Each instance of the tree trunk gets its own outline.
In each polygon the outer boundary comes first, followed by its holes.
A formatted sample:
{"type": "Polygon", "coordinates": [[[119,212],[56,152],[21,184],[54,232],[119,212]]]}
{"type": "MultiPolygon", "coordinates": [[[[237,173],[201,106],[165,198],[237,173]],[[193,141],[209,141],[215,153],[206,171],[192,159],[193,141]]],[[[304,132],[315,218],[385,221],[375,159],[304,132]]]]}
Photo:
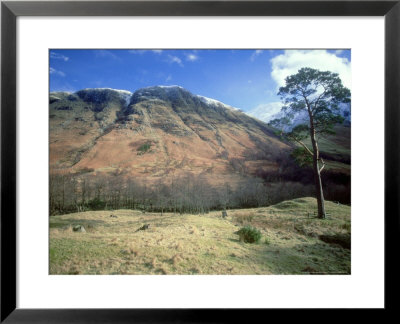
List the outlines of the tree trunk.
{"type": "Polygon", "coordinates": [[[310,134],[313,150],[313,166],[315,186],[316,194],[318,209],[318,218],[322,219],[326,218],[324,199],[322,183],[319,166],[319,150],[315,136],[315,131],[313,118],[310,107],[308,110],[310,118],[310,134]]]}
{"type": "Polygon", "coordinates": [[[324,198],[322,185],[321,176],[320,174],[318,160],[313,161],[314,167],[314,174],[316,190],[316,194],[318,207],[318,218],[325,219],[326,215],[324,203],[324,198]]]}
{"type": "Polygon", "coordinates": [[[313,134],[311,138],[312,139],[313,153],[313,166],[315,185],[317,202],[318,206],[318,218],[325,219],[326,217],[324,199],[322,184],[318,160],[319,162],[319,151],[318,146],[315,139],[315,134],[313,134]]]}

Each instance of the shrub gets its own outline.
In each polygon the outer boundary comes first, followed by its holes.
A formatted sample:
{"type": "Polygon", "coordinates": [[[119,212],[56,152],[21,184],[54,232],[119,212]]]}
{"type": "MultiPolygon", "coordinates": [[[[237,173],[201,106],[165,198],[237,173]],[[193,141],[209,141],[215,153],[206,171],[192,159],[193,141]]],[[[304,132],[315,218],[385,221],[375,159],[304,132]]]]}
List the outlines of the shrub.
{"type": "Polygon", "coordinates": [[[91,210],[103,210],[105,208],[106,202],[103,201],[98,198],[94,198],[88,202],[88,205],[91,210]]]}
{"type": "Polygon", "coordinates": [[[240,241],[242,241],[246,243],[258,243],[261,238],[261,234],[259,230],[253,227],[249,226],[245,226],[235,233],[239,235],[240,241]]]}
{"type": "Polygon", "coordinates": [[[137,149],[138,153],[139,154],[143,154],[150,150],[151,146],[151,142],[148,142],[143,144],[137,149]]]}

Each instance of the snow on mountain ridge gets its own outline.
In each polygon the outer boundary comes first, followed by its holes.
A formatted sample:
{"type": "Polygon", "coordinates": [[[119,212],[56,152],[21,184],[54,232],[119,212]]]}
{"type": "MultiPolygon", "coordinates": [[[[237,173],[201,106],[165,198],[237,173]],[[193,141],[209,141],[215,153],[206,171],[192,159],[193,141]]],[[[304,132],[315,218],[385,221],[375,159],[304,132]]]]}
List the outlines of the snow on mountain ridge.
{"type": "Polygon", "coordinates": [[[176,85],[159,85],[155,86],[151,86],[140,89],[138,89],[136,93],[141,96],[141,97],[146,98],[146,90],[152,90],[150,89],[160,88],[166,90],[180,89],[188,92],[193,96],[198,98],[204,103],[210,106],[219,106],[228,109],[236,111],[241,111],[239,108],[233,107],[217,100],[215,99],[209,98],[204,96],[192,94],[191,92],[184,88],[180,86],[176,85]]]}
{"type": "Polygon", "coordinates": [[[223,106],[225,108],[238,111],[241,109],[237,108],[236,108],[223,103],[217,100],[206,97],[205,96],[197,95],[197,97],[201,99],[201,101],[209,105],[223,106]]]}
{"type": "Polygon", "coordinates": [[[127,94],[131,94],[133,93],[127,90],[125,90],[110,88],[86,88],[82,90],[110,90],[115,91],[121,93],[127,94]]]}
{"type": "Polygon", "coordinates": [[[158,87],[163,88],[165,89],[169,89],[176,88],[184,89],[183,87],[176,85],[159,85],[154,87],[158,87]]]}
{"type": "MultiPolygon", "coordinates": [[[[76,93],[80,91],[96,91],[107,90],[114,91],[120,94],[120,95],[125,101],[128,106],[131,101],[134,94],[137,94],[143,98],[147,98],[146,90],[149,90],[157,88],[163,89],[168,91],[169,90],[177,89],[184,90],[190,92],[183,87],[176,85],[157,85],[155,86],[150,86],[139,89],[134,92],[129,91],[125,90],[110,88],[85,88],[81,90],[74,92],[76,93]]],[[[239,108],[233,107],[217,100],[207,97],[199,95],[191,94],[195,97],[198,97],[202,102],[210,106],[217,106],[236,111],[241,111],[239,108]]]]}
{"type": "MultiPolygon", "coordinates": [[[[120,95],[127,105],[129,104],[133,93],[127,90],[116,89],[110,88],[86,88],[82,90],[85,91],[97,91],[108,90],[116,92],[120,95]]],[[[81,89],[80,91],[82,91],[81,89]]]]}

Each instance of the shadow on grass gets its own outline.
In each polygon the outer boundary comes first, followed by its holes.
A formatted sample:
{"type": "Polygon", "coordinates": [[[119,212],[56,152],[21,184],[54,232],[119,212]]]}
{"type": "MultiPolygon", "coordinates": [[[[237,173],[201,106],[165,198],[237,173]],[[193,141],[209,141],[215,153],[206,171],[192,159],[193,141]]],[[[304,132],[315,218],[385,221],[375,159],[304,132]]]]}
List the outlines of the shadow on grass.
{"type": "Polygon", "coordinates": [[[240,243],[240,239],[238,238],[239,239],[228,238],[229,241],[237,243],[240,243]]]}
{"type": "Polygon", "coordinates": [[[277,245],[265,245],[261,250],[253,250],[249,256],[253,263],[263,264],[270,269],[273,274],[302,275],[307,274],[331,275],[338,274],[349,275],[351,272],[351,253],[349,249],[345,249],[340,246],[316,242],[312,243],[297,244],[290,247],[284,247],[277,245]]]}
{"type": "Polygon", "coordinates": [[[351,236],[348,234],[336,234],[334,235],[320,235],[319,238],[320,240],[329,244],[335,244],[340,246],[346,249],[351,249],[351,236]]]}
{"type": "Polygon", "coordinates": [[[94,227],[99,225],[103,225],[107,222],[100,220],[94,220],[80,219],[72,218],[70,219],[65,219],[61,221],[51,221],[50,219],[49,227],[52,228],[62,228],[67,226],[70,225],[74,226],[75,225],[82,225],[85,227],[94,227]]]}

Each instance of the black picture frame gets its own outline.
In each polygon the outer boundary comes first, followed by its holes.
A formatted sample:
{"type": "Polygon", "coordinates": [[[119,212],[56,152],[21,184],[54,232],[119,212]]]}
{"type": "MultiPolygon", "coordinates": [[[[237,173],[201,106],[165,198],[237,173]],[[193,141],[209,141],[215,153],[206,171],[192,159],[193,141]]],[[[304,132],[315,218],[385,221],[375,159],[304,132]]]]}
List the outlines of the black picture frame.
{"type": "Polygon", "coordinates": [[[95,2],[25,1],[5,1],[1,3],[1,318],[1,322],[10,323],[146,323],[162,323],[235,322],[241,319],[248,318],[245,322],[251,322],[260,316],[264,318],[266,310],[233,310],[223,309],[205,310],[181,309],[16,309],[16,302],[16,194],[17,190],[16,179],[16,35],[16,18],[20,16],[385,16],[385,22],[385,310],[395,310],[397,305],[394,294],[399,282],[395,267],[389,266],[398,257],[399,235],[399,208],[400,204],[399,185],[399,163],[400,147],[399,142],[400,64],[400,0],[387,1],[269,1],[130,1],[126,2],[110,1],[95,2]]]}

